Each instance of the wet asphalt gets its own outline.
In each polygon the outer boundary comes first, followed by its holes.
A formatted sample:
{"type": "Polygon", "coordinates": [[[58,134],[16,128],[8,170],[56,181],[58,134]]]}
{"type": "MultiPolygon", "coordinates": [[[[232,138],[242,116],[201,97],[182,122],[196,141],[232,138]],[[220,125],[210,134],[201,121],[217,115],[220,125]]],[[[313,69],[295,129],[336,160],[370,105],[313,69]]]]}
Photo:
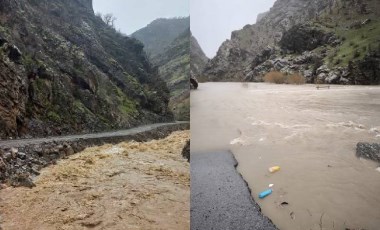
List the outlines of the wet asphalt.
{"type": "Polygon", "coordinates": [[[71,135],[63,136],[55,136],[43,138],[18,139],[10,140],[0,140],[0,147],[20,147],[25,146],[29,144],[39,144],[53,142],[67,142],[74,141],[80,139],[98,139],[114,137],[121,137],[140,133],[153,130],[157,128],[163,127],[167,127],[180,124],[186,124],[189,122],[170,122],[166,123],[158,123],[138,126],[133,128],[123,130],[119,130],[107,132],[92,133],[86,134],[71,135]]]}
{"type": "Polygon", "coordinates": [[[191,153],[191,230],[209,230],[213,229],[224,230],[230,229],[247,230],[273,230],[277,229],[273,223],[266,217],[262,215],[259,205],[252,199],[248,186],[236,169],[237,162],[231,152],[226,151],[224,152],[202,153],[191,153]]]}

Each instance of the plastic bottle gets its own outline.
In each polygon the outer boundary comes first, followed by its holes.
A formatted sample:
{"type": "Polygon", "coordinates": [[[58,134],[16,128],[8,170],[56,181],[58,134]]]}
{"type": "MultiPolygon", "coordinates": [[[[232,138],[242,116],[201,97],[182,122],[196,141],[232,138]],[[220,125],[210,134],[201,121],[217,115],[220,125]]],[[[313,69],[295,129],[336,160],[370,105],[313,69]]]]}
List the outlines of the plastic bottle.
{"type": "Polygon", "coordinates": [[[259,194],[259,198],[262,199],[271,194],[272,193],[272,189],[267,189],[269,190],[266,190],[262,192],[259,194]]]}
{"type": "Polygon", "coordinates": [[[269,168],[269,172],[273,173],[279,171],[280,170],[280,166],[274,166],[269,168]]]}

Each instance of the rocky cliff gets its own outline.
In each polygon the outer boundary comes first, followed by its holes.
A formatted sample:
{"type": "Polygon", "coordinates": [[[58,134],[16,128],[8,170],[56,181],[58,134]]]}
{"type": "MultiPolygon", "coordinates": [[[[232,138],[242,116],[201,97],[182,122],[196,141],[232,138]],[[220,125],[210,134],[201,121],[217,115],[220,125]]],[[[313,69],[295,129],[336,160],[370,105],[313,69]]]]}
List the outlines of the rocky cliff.
{"type": "Polygon", "coordinates": [[[55,135],[106,130],[130,127],[138,124],[170,120],[172,116],[168,109],[169,93],[165,83],[158,76],[157,69],[153,68],[147,59],[141,43],[135,39],[121,35],[113,28],[105,24],[102,19],[94,15],[91,0],[2,0],[0,6],[0,138],[55,135]]]}
{"type": "Polygon", "coordinates": [[[195,37],[191,35],[190,40],[190,55],[191,61],[190,66],[190,73],[191,77],[197,78],[201,78],[201,75],[206,65],[209,60],[198,43],[198,42],[195,37]]]}
{"type": "Polygon", "coordinates": [[[190,17],[184,18],[156,19],[148,25],[132,34],[132,36],[140,40],[145,45],[145,49],[148,54],[151,61],[158,68],[160,77],[167,83],[171,96],[169,106],[170,110],[174,113],[176,120],[190,120],[189,103],[190,54],[190,17]]]}
{"type": "Polygon", "coordinates": [[[189,86],[190,70],[190,28],[187,28],[184,32],[177,37],[165,50],[162,54],[153,59],[153,62],[158,66],[160,75],[168,85],[170,91],[171,97],[170,101],[169,106],[173,112],[177,120],[190,120],[189,86]]]}
{"type": "Polygon", "coordinates": [[[133,33],[131,36],[139,40],[144,44],[145,48],[144,48],[148,55],[152,58],[159,58],[158,56],[163,53],[173,41],[185,31],[190,25],[190,17],[186,17],[184,18],[160,18],[153,21],[145,27],[133,33]]]}
{"type": "Polygon", "coordinates": [[[298,72],[306,78],[307,82],[353,84],[380,84],[379,56],[380,14],[380,2],[375,0],[321,0],[310,1],[302,0],[277,0],[272,8],[254,25],[247,25],[241,30],[233,32],[230,40],[225,41],[220,48],[216,57],[211,60],[206,67],[204,74],[210,81],[262,81],[263,76],[270,71],[279,71],[287,73],[298,72]]]}

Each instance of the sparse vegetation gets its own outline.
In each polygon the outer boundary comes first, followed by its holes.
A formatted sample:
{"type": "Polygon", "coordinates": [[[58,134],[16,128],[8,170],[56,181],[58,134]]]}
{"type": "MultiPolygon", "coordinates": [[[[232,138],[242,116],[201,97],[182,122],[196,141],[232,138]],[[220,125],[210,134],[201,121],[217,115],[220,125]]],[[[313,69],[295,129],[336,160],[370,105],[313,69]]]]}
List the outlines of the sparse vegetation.
{"type": "Polygon", "coordinates": [[[305,77],[298,73],[288,74],[283,73],[278,71],[274,71],[267,73],[264,77],[264,81],[269,83],[282,84],[295,84],[299,85],[300,84],[304,84],[306,81],[305,77]]]}
{"type": "Polygon", "coordinates": [[[264,81],[266,82],[278,84],[284,84],[285,82],[285,75],[281,72],[277,71],[273,71],[268,73],[264,76],[264,81]]]}
{"type": "Polygon", "coordinates": [[[289,84],[294,84],[298,85],[301,84],[305,84],[306,80],[304,76],[303,76],[299,73],[294,73],[287,76],[287,78],[286,83],[289,84]]]}
{"type": "Polygon", "coordinates": [[[104,23],[105,23],[109,26],[113,28],[115,28],[114,26],[114,22],[115,22],[117,18],[112,14],[110,13],[104,14],[104,15],[99,12],[98,13],[97,11],[96,16],[102,19],[104,23]]]}
{"type": "Polygon", "coordinates": [[[55,122],[59,122],[61,121],[61,117],[55,112],[53,111],[49,111],[47,115],[47,118],[52,121],[55,122]]]}

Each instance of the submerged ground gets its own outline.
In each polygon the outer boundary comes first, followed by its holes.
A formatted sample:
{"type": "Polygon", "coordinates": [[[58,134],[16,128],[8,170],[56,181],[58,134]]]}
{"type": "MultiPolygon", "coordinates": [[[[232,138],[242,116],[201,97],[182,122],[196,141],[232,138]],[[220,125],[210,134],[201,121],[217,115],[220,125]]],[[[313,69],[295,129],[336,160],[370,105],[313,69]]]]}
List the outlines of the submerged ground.
{"type": "Polygon", "coordinates": [[[268,216],[279,229],[362,229],[376,229],[380,224],[380,198],[378,194],[380,190],[380,174],[376,169],[378,165],[373,162],[355,158],[356,143],[360,141],[373,142],[380,142],[380,86],[332,86],[328,89],[316,89],[316,85],[289,86],[260,83],[206,83],[200,85],[198,90],[191,93],[191,125],[192,135],[191,152],[211,152],[232,150],[239,164],[238,169],[252,190],[252,195],[262,208],[263,214],[268,216]],[[257,199],[259,193],[267,189],[269,184],[274,184],[273,194],[262,200],[257,199]],[[268,167],[279,165],[282,169],[274,174],[268,173],[268,167]]]}
{"type": "Polygon", "coordinates": [[[4,229],[87,229],[91,228],[96,229],[189,229],[190,187],[189,163],[182,158],[181,151],[190,135],[189,131],[179,131],[162,140],[155,140],[143,143],[135,142],[125,142],[120,144],[89,148],[82,152],[61,161],[56,165],[45,168],[35,182],[37,186],[32,189],[24,188],[9,188],[0,190],[0,226],[4,229]]]}

